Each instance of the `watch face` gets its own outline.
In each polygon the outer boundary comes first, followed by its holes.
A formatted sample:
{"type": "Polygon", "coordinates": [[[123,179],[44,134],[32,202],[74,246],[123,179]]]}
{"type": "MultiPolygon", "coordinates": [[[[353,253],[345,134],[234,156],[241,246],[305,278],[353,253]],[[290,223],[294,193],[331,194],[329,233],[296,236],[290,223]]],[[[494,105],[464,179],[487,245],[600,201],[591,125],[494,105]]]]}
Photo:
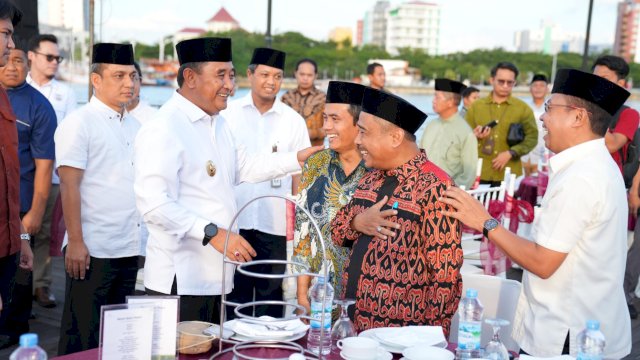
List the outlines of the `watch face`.
{"type": "Polygon", "coordinates": [[[484,224],[484,228],[490,231],[491,230],[495,229],[499,224],[499,222],[495,219],[488,219],[484,224]]]}
{"type": "Polygon", "coordinates": [[[218,229],[216,225],[214,224],[210,224],[206,225],[204,230],[205,234],[205,236],[210,237],[215,237],[213,236],[217,235],[218,229]]]}

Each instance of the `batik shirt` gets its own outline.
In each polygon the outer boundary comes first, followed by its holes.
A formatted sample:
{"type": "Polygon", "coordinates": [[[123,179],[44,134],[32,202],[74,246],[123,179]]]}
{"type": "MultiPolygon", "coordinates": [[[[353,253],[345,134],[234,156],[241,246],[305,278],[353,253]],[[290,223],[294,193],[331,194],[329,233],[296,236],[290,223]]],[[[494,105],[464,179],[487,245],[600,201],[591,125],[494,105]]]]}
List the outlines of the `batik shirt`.
{"type": "Polygon", "coordinates": [[[424,151],[420,151],[419,155],[397,168],[389,171],[373,170],[363,177],[356,190],[350,203],[340,210],[332,223],[332,238],[336,246],[353,247],[343,278],[345,297],[357,299],[351,316],[358,331],[387,326],[440,325],[448,337],[452,318],[458,307],[462,286],[460,271],[463,255],[460,239],[461,234],[460,223],[455,219],[443,216],[441,210],[454,210],[438,200],[452,182],[446,173],[428,160],[424,151]],[[398,215],[389,217],[392,221],[402,226],[396,231],[396,236],[381,240],[356,231],[351,228],[351,222],[355,216],[378,202],[386,195],[390,198],[381,210],[390,209],[396,201],[398,215]]]}
{"type": "MultiPolygon", "coordinates": [[[[367,171],[362,162],[347,176],[335,151],[328,149],[311,156],[306,163],[303,169],[299,191],[301,198],[300,202],[311,214],[320,229],[327,252],[329,271],[336,294],[340,294],[342,290],[341,278],[345,263],[348,257],[349,249],[342,247],[336,247],[331,240],[331,232],[330,225],[337,212],[350,201],[359,181],[367,171]]],[[[316,273],[324,272],[322,248],[318,241],[317,233],[306,214],[298,209],[296,213],[293,260],[309,266],[309,271],[316,273]]],[[[294,266],[294,272],[300,272],[305,271],[302,266],[294,266]]]]}

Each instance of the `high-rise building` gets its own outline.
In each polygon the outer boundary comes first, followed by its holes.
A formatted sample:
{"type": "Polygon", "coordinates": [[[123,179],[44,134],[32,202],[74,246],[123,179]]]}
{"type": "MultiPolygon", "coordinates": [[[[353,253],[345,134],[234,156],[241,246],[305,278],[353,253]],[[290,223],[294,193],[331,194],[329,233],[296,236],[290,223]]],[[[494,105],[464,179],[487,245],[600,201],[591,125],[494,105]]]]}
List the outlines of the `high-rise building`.
{"type": "Polygon", "coordinates": [[[48,8],[47,10],[48,18],[40,21],[51,26],[71,29],[73,33],[80,34],[85,34],[89,29],[89,0],[48,0],[47,4],[48,8]]]}
{"type": "Polygon", "coordinates": [[[584,46],[584,35],[581,33],[569,32],[565,31],[557,25],[549,21],[543,21],[538,29],[534,29],[519,31],[515,33],[514,44],[518,52],[541,52],[545,54],[554,54],[562,52],[569,52],[582,53],[584,46]]]}
{"type": "Polygon", "coordinates": [[[356,35],[354,43],[354,45],[358,45],[358,46],[363,44],[363,20],[358,20],[357,22],[356,31],[356,35]]]}
{"type": "Polygon", "coordinates": [[[393,55],[398,54],[398,49],[403,48],[420,49],[431,55],[437,55],[439,46],[440,14],[440,8],[438,4],[419,1],[409,1],[387,11],[386,36],[385,47],[387,52],[393,55]]]}
{"type": "Polygon", "coordinates": [[[387,11],[390,6],[389,1],[377,1],[373,8],[365,13],[363,21],[363,40],[362,44],[370,44],[385,47],[386,41],[387,19],[387,11]]]}
{"type": "Polygon", "coordinates": [[[362,23],[362,44],[371,44],[383,47],[388,52],[393,55],[397,54],[400,48],[420,49],[431,55],[439,54],[440,8],[438,4],[419,1],[409,1],[392,7],[389,1],[377,1],[373,8],[365,13],[362,23]]]}
{"type": "Polygon", "coordinates": [[[618,12],[614,45],[613,53],[623,58],[628,62],[640,62],[640,55],[637,50],[639,49],[640,36],[637,35],[640,30],[640,0],[624,0],[618,4],[618,12]]]}

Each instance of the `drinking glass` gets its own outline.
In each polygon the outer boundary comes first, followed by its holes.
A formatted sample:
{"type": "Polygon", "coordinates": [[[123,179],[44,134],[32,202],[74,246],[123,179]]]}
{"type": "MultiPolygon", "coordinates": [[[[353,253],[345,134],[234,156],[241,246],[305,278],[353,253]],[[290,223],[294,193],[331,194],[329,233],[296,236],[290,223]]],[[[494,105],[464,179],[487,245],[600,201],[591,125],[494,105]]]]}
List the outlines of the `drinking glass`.
{"type": "Polygon", "coordinates": [[[338,349],[336,343],[337,341],[348,337],[358,336],[353,323],[350,319],[348,315],[348,307],[356,301],[352,299],[335,299],[334,303],[340,306],[341,312],[340,318],[336,321],[332,328],[331,333],[332,346],[334,350],[338,349]]]}
{"type": "Polygon", "coordinates": [[[500,328],[509,325],[509,321],[503,319],[495,318],[491,318],[484,321],[493,327],[493,335],[492,339],[488,342],[485,348],[484,355],[484,359],[497,360],[509,360],[509,356],[508,352],[506,348],[499,338],[499,334],[500,328]]]}

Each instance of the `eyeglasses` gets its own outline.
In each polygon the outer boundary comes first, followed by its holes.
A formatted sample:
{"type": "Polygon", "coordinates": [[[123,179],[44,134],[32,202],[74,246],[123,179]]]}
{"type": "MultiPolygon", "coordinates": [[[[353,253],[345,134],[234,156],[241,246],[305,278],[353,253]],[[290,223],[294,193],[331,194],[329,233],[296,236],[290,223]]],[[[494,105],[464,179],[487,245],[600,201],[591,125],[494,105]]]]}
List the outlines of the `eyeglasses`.
{"type": "Polygon", "coordinates": [[[587,113],[591,113],[582,107],[577,107],[572,105],[554,104],[550,103],[550,100],[548,100],[548,101],[544,103],[544,108],[545,112],[549,112],[549,110],[553,107],[562,107],[569,108],[575,110],[583,110],[587,112],[587,113]]]}
{"type": "Polygon", "coordinates": [[[514,80],[508,80],[500,79],[496,79],[497,84],[501,86],[505,86],[511,87],[515,85],[516,81],[514,80]]]}
{"type": "Polygon", "coordinates": [[[47,62],[51,62],[55,61],[59,64],[65,59],[61,56],[57,56],[49,54],[46,54],[34,51],[35,54],[41,55],[46,57],[47,62]]]}

